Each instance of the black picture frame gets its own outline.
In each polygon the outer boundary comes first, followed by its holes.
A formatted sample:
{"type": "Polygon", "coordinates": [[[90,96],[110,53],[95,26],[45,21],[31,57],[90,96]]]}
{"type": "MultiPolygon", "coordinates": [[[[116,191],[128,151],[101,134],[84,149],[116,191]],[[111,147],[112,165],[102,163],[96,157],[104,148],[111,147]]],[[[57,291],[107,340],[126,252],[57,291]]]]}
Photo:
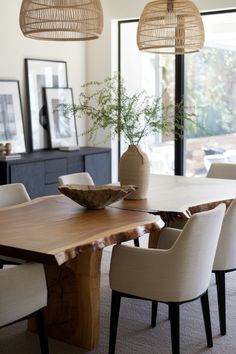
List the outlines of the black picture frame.
{"type": "Polygon", "coordinates": [[[11,143],[12,149],[11,153],[25,153],[26,149],[24,127],[22,109],[22,104],[20,91],[19,80],[0,80],[0,143],[4,144],[11,143]]]}
{"type": "Polygon", "coordinates": [[[68,114],[65,114],[63,107],[63,104],[72,108],[74,103],[73,98],[73,92],[72,88],[44,88],[49,128],[50,144],[50,148],[74,147],[78,146],[78,139],[76,125],[75,116],[72,111],[68,114]]]}
{"type": "Polygon", "coordinates": [[[31,150],[36,151],[50,148],[48,121],[45,98],[44,95],[44,87],[50,87],[63,88],[68,87],[67,62],[63,61],[59,61],[43,59],[37,59],[25,58],[26,77],[29,107],[29,113],[31,133],[31,150]]]}

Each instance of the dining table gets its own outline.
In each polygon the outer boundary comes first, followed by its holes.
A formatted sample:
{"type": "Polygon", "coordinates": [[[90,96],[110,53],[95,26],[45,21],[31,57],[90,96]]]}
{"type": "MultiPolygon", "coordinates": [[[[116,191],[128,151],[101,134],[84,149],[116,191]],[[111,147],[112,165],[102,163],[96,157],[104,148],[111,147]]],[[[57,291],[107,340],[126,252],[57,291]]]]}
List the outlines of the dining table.
{"type": "MultiPolygon", "coordinates": [[[[97,347],[99,339],[100,293],[101,260],[103,248],[109,245],[122,242],[142,236],[145,232],[153,232],[157,231],[156,216],[143,212],[127,211],[114,208],[107,208],[96,210],[87,210],[70,199],[63,195],[38,197],[31,201],[14,206],[0,209],[0,255],[10,257],[29,262],[38,262],[44,264],[48,291],[48,302],[45,312],[48,334],[49,336],[86,349],[91,349],[97,347]]],[[[36,331],[36,325],[34,321],[30,320],[28,326],[29,330],[36,331]]]]}
{"type": "MultiPolygon", "coordinates": [[[[92,349],[97,347],[99,342],[100,286],[102,250],[107,246],[138,238],[146,233],[150,234],[149,247],[156,247],[160,228],[160,219],[167,225],[181,228],[192,214],[213,208],[221,202],[225,202],[228,206],[236,196],[236,180],[229,180],[162,175],[151,175],[147,198],[142,200],[123,199],[103,209],[95,210],[88,210],[62,195],[40,197],[28,202],[14,206],[0,209],[0,255],[17,258],[30,262],[39,262],[44,264],[48,290],[48,304],[45,312],[49,336],[86,349],[92,349]]],[[[29,330],[35,330],[35,323],[30,320],[29,325],[29,330]]]]}

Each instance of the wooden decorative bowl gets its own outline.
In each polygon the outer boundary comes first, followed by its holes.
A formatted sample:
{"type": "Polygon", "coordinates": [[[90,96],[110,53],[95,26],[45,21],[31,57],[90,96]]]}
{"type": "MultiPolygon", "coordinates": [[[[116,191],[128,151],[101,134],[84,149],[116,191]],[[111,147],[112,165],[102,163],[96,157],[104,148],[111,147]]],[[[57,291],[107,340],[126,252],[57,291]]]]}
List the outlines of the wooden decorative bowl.
{"type": "Polygon", "coordinates": [[[102,185],[98,186],[90,185],[83,185],[70,184],[58,187],[59,191],[77,203],[89,209],[101,209],[125,197],[138,188],[132,185],[115,186],[109,185],[102,185]]]}

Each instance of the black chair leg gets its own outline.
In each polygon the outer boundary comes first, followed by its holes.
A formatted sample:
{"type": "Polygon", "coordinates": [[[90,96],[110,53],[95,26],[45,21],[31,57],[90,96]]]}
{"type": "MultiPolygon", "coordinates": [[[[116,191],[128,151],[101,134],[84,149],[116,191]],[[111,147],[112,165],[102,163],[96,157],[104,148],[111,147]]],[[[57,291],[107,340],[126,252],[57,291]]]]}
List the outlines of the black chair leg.
{"type": "Polygon", "coordinates": [[[139,238],[135,238],[137,239],[134,239],[134,243],[135,247],[140,247],[139,238]]]}
{"type": "Polygon", "coordinates": [[[219,271],[215,273],[216,279],[217,291],[218,303],[219,319],[220,327],[220,331],[221,335],[226,335],[226,308],[225,289],[225,272],[223,271],[219,271]]]}
{"type": "Polygon", "coordinates": [[[110,328],[109,347],[109,354],[114,354],[115,352],[116,340],[117,334],[117,330],[119,317],[120,305],[121,301],[121,297],[120,293],[116,292],[117,291],[112,290],[111,308],[110,321],[110,328]]]}
{"type": "Polygon", "coordinates": [[[44,316],[43,311],[43,309],[37,311],[36,316],[37,325],[39,338],[40,343],[41,351],[42,354],[49,354],[48,339],[47,333],[44,316]]]}
{"type": "Polygon", "coordinates": [[[180,339],[179,320],[179,303],[169,303],[170,325],[171,323],[171,334],[172,350],[172,354],[179,354],[180,352],[180,339]]]}
{"type": "Polygon", "coordinates": [[[154,327],[152,328],[156,327],[157,314],[158,302],[156,301],[152,301],[152,308],[151,323],[151,327],[154,327]]]}
{"type": "Polygon", "coordinates": [[[209,307],[208,290],[206,293],[201,296],[201,302],[203,315],[205,328],[206,333],[207,343],[208,347],[213,347],[212,332],[211,326],[210,311],[209,307]]]}

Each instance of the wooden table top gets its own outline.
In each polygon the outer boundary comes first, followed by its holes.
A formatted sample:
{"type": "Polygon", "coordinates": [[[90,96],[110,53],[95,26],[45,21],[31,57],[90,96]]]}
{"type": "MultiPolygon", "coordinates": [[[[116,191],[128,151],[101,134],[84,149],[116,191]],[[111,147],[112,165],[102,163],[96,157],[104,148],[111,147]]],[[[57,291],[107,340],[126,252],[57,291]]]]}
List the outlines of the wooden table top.
{"type": "Polygon", "coordinates": [[[70,259],[75,257],[79,252],[91,251],[102,248],[111,244],[135,238],[154,228],[157,217],[144,213],[130,211],[126,211],[113,208],[107,208],[99,210],[87,210],[63,195],[38,198],[32,201],[12,207],[4,208],[0,209],[0,223],[1,227],[0,236],[0,254],[13,257],[26,259],[28,261],[36,261],[44,263],[51,263],[55,262],[60,265],[70,259]]]}
{"type": "Polygon", "coordinates": [[[128,210],[135,210],[144,211],[152,213],[163,212],[169,212],[184,213],[194,207],[216,202],[231,200],[236,197],[236,180],[228,180],[202,177],[204,178],[163,175],[151,175],[150,184],[147,199],[143,200],[123,200],[113,204],[112,207],[115,207],[128,210]]]}
{"type": "Polygon", "coordinates": [[[0,209],[0,254],[44,263],[55,261],[59,265],[76,256],[79,252],[92,251],[119,242],[134,238],[154,228],[158,219],[153,215],[146,213],[160,213],[164,220],[163,214],[178,213],[189,215],[189,210],[194,207],[216,202],[233,200],[236,196],[236,181],[206,178],[193,178],[178,176],[152,175],[147,200],[123,200],[114,204],[110,207],[100,210],[87,210],[62,195],[38,198],[30,202],[7,208],[0,209]]]}

